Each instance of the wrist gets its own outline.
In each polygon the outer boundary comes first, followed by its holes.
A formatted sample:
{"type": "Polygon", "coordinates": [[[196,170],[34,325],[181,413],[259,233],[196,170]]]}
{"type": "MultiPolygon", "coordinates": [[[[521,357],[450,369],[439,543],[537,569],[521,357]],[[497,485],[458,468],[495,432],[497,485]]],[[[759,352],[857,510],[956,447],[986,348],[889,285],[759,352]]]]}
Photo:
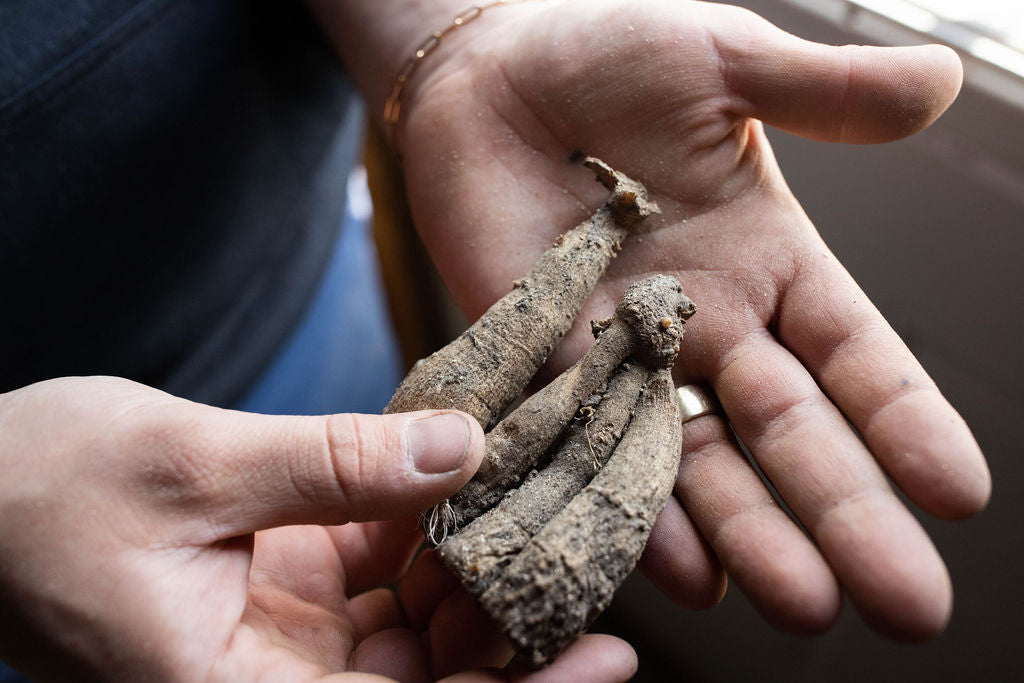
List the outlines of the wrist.
{"type": "Polygon", "coordinates": [[[417,89],[439,68],[447,64],[467,46],[488,32],[520,16],[545,9],[552,0],[507,0],[499,4],[491,0],[438,0],[431,2],[420,0],[392,0],[384,3],[371,0],[306,0],[329,36],[342,61],[366,100],[372,120],[387,128],[389,120],[394,121],[396,116],[386,117],[385,112],[397,105],[399,117],[404,119],[417,89]]]}

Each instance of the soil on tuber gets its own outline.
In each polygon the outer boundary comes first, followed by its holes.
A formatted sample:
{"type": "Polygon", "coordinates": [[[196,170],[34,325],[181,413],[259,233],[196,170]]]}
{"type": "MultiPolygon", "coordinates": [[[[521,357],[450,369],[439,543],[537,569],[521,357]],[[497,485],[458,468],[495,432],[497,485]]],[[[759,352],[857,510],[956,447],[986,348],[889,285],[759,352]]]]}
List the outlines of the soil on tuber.
{"type": "Polygon", "coordinates": [[[533,537],[551,519],[586,485],[604,464],[621,437],[642,388],[650,373],[645,366],[627,363],[610,380],[605,394],[597,394],[583,406],[594,412],[585,411],[574,418],[568,433],[546,467],[529,475],[518,488],[513,489],[494,507],[436,548],[437,555],[461,580],[470,593],[478,598],[533,537]]]}
{"type": "Polygon", "coordinates": [[[658,209],[641,185],[591,157],[585,162],[612,194],[595,214],[557,240],[521,281],[451,344],[418,363],[397,390],[385,413],[453,407],[472,414],[487,430],[485,457],[475,477],[455,496],[424,514],[422,526],[438,555],[509,636],[521,660],[536,667],[549,662],[589,626],[636,563],[673,484],[680,456],[681,426],[670,371],[680,347],[685,321],[697,310],[674,278],[654,276],[629,286],[611,319],[592,323],[596,341],[582,359],[502,419],[570,326],[631,228],[658,209]]]}
{"type": "Polygon", "coordinates": [[[588,396],[604,387],[615,370],[627,357],[634,356],[642,364],[650,368],[670,367],[679,349],[684,323],[695,311],[695,305],[683,294],[675,279],[665,276],[655,276],[631,286],[624,295],[613,316],[595,326],[597,340],[577,363],[528,399],[487,434],[485,456],[474,478],[450,500],[450,514],[456,526],[461,527],[495,505],[544,454],[565,428],[588,396]],[[662,324],[663,319],[670,319],[668,327],[662,324]]]}
{"type": "Polygon", "coordinates": [[[535,667],[545,664],[567,647],[610,603],[616,589],[635,567],[656,519],[669,495],[678,470],[682,442],[680,416],[669,370],[656,373],[636,407],[632,421],[605,467],[556,517],[543,527],[480,597],[481,604],[509,636],[519,656],[535,667]]]}

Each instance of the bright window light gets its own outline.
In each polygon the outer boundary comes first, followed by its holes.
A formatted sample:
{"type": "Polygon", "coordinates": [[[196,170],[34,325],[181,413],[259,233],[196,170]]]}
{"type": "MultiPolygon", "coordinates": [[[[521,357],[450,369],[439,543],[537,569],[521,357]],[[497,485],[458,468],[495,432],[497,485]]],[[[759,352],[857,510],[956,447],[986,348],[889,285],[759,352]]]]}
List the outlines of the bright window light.
{"type": "Polygon", "coordinates": [[[855,4],[881,15],[885,16],[914,30],[924,33],[932,33],[938,26],[939,20],[935,13],[909,2],[901,0],[853,0],[855,4]]]}
{"type": "Polygon", "coordinates": [[[1024,77],[1024,53],[1005,44],[987,37],[981,36],[971,41],[967,47],[968,51],[977,57],[995,65],[1024,77]]]}
{"type": "Polygon", "coordinates": [[[964,59],[965,80],[992,95],[1024,110],[1024,0],[778,0],[801,8],[878,44],[911,44],[915,42],[932,42],[943,43],[956,49],[964,59]]]}
{"type": "Polygon", "coordinates": [[[1024,77],[1024,0],[846,0],[849,4],[881,16],[919,33],[926,34],[1018,76],[1024,77]]]}

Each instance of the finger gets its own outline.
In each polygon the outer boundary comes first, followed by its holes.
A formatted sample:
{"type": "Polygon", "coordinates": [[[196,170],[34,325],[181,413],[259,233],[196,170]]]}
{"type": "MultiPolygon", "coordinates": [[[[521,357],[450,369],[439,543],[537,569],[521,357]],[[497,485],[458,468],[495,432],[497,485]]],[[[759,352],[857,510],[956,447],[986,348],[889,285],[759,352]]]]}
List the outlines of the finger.
{"type": "Polygon", "coordinates": [[[408,517],[458,490],[474,473],[482,456],[484,436],[478,423],[469,416],[453,411],[428,411],[382,416],[346,414],[314,417],[266,416],[217,409],[181,401],[172,408],[165,406],[140,420],[133,451],[151,454],[150,466],[133,468],[143,480],[134,487],[169,511],[200,518],[222,538],[265,528],[302,523],[337,524],[354,521],[408,517]]]}
{"type": "Polygon", "coordinates": [[[412,683],[426,683],[435,679],[429,674],[430,668],[426,650],[418,635],[409,628],[392,628],[373,634],[359,644],[353,653],[350,662],[351,668],[356,671],[384,676],[391,680],[412,683]]]}
{"type": "Polygon", "coordinates": [[[726,586],[725,575],[717,559],[711,551],[676,498],[670,497],[654,525],[647,544],[638,564],[642,572],[668,597],[678,604],[689,609],[706,609],[718,604],[725,592],[726,586]]]}
{"type": "Polygon", "coordinates": [[[441,601],[431,618],[428,633],[429,650],[435,676],[440,678],[456,672],[479,668],[504,667],[511,659],[514,653],[511,644],[495,623],[469,593],[461,589],[453,592],[441,601]]]}
{"type": "Polygon", "coordinates": [[[519,683],[558,683],[577,680],[593,683],[619,683],[630,680],[636,673],[638,666],[637,654],[628,643],[616,637],[602,634],[584,634],[568,647],[555,661],[540,671],[521,672],[511,671],[478,671],[461,673],[443,679],[442,683],[504,683],[508,681],[519,683]]]}
{"type": "Polygon", "coordinates": [[[586,634],[581,636],[544,670],[511,676],[511,680],[521,683],[556,683],[563,681],[584,680],[595,683],[616,683],[630,680],[636,674],[638,667],[637,655],[631,646],[625,641],[613,636],[602,634],[586,634]]]}
{"type": "Polygon", "coordinates": [[[962,65],[953,50],[937,45],[906,47],[828,46],[799,39],[779,29],[750,11],[716,5],[707,8],[721,20],[709,23],[726,87],[738,98],[731,108],[740,116],[750,116],[799,135],[820,140],[853,143],[876,143],[902,138],[928,126],[953,102],[962,82],[962,65]]]}
{"type": "Polygon", "coordinates": [[[394,678],[382,676],[374,673],[344,672],[325,676],[316,680],[320,683],[396,683],[394,678]]]}
{"type": "Polygon", "coordinates": [[[675,490],[678,497],[717,555],[728,575],[769,623],[785,631],[806,634],[823,632],[838,618],[841,602],[837,582],[824,559],[811,542],[776,503],[738,448],[728,427],[719,416],[709,415],[689,421],[683,428],[683,455],[675,490]]]}
{"type": "MultiPolygon", "coordinates": [[[[453,574],[442,566],[431,550],[421,552],[398,588],[398,592],[407,617],[413,628],[419,630],[429,628],[429,640],[436,673],[440,675],[470,668],[503,666],[511,656],[511,646],[495,624],[460,586],[453,574]]],[[[594,672],[583,677],[587,680],[627,680],[635,671],[635,653],[626,643],[610,636],[584,636],[544,671],[570,671],[561,664],[568,655],[570,666],[585,665],[589,656],[594,672]],[[603,653],[597,654],[594,647],[607,647],[603,653]],[[581,650],[576,648],[582,643],[590,643],[581,650]]],[[[490,674],[475,672],[463,678],[456,676],[450,680],[506,680],[506,672],[490,674]]],[[[553,680],[567,680],[556,676],[553,680]]]]}
{"type": "Polygon", "coordinates": [[[426,631],[429,626],[431,618],[443,600],[461,587],[458,578],[441,564],[432,550],[425,550],[418,555],[411,568],[398,586],[398,596],[411,626],[418,631],[426,631]]]}
{"type": "Polygon", "coordinates": [[[327,531],[346,571],[347,582],[346,587],[348,595],[355,595],[375,587],[395,581],[407,571],[423,539],[423,535],[414,518],[328,527],[327,531]]]}
{"type": "Polygon", "coordinates": [[[348,600],[346,612],[351,622],[357,643],[380,631],[408,627],[395,593],[387,588],[379,588],[359,594],[348,600]]]}
{"type": "Polygon", "coordinates": [[[942,561],[927,535],[890,489],[881,470],[840,413],[825,396],[800,362],[766,333],[747,336],[725,354],[713,385],[737,432],[777,490],[815,540],[857,609],[872,626],[894,637],[912,640],[934,636],[944,628],[950,613],[952,596],[949,576],[942,561]]]}
{"type": "Polygon", "coordinates": [[[849,276],[832,258],[819,267],[821,272],[796,280],[783,301],[779,321],[779,337],[808,367],[825,390],[861,434],[875,457],[909,498],[930,513],[945,519],[961,519],[975,514],[985,507],[991,493],[991,478],[982,453],[962,418],[948,403],[909,350],[849,276]]]}

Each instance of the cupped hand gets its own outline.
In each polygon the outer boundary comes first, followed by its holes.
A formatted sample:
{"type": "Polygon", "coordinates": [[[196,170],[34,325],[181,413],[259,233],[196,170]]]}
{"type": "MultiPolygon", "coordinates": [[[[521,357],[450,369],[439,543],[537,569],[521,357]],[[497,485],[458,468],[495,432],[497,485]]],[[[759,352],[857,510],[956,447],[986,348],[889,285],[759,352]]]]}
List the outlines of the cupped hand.
{"type": "MultiPolygon", "coordinates": [[[[476,422],[457,412],[434,411],[387,416],[271,417],[222,410],[194,404],[127,381],[110,378],[69,378],[40,383],[0,397],[0,657],[38,680],[119,680],[302,681],[318,679],[420,681],[455,673],[460,680],[504,680],[513,673],[479,668],[504,666],[511,654],[508,643],[428,553],[405,575],[421,537],[412,515],[457,490],[476,471],[484,438],[476,422]],[[379,587],[404,576],[397,592],[379,587]]],[[[622,640],[599,636],[582,639],[536,681],[587,675],[588,680],[626,680],[635,669],[635,654],[622,640]]]]}
{"type": "Polygon", "coordinates": [[[804,136],[830,142],[875,143],[903,137],[929,125],[958,94],[962,70],[954,52],[937,46],[907,48],[829,47],[801,40],[736,7],[677,0],[575,0],[548,7],[534,2],[501,9],[506,18],[463,30],[464,37],[426,61],[410,88],[398,136],[415,221],[458,304],[473,318],[509,288],[556,236],[590,213],[604,199],[602,190],[575,161],[580,151],[597,156],[647,185],[663,211],[629,240],[551,364],[563,368],[589,343],[586,320],[605,317],[628,284],[651,271],[675,274],[699,309],[688,328],[676,373],[679,382],[703,382],[714,388],[729,422],[800,524],[792,521],[742,455],[725,420],[703,417],[685,425],[684,454],[675,494],[657,526],[644,561],[650,576],[684,605],[714,604],[724,588],[719,563],[771,623],[795,632],[820,632],[836,619],[844,590],[867,622],[896,638],[921,639],[941,631],[950,616],[952,594],[948,574],[933,544],[889,484],[889,478],[917,505],[940,518],[957,519],[979,512],[989,497],[990,480],[983,457],[967,427],[892,329],[828,249],[785,184],[762,129],[762,121],[804,136]]]}

